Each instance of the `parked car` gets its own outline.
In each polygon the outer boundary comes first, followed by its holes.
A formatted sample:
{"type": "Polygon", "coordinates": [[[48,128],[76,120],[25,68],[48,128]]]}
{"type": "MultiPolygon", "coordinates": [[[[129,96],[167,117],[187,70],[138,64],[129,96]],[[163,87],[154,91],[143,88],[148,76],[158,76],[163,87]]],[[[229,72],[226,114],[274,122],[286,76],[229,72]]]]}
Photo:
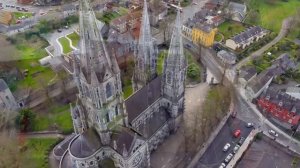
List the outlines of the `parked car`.
{"type": "Polygon", "coordinates": [[[196,2],[191,3],[194,5],[198,5],[198,3],[196,2]]]}
{"type": "Polygon", "coordinates": [[[226,144],[223,148],[223,152],[229,151],[228,150],[230,147],[231,146],[230,143],[226,143],[226,144]]]}
{"type": "Polygon", "coordinates": [[[268,133],[273,136],[278,137],[278,134],[273,130],[269,130],[268,133]]]}
{"type": "Polygon", "coordinates": [[[222,164],[218,167],[221,168],[225,168],[226,166],[226,164],[224,163],[220,163],[222,164]]]}
{"type": "Polygon", "coordinates": [[[236,118],[237,112],[236,111],[232,111],[231,113],[231,117],[234,118],[236,118]]]}
{"type": "Polygon", "coordinates": [[[233,150],[234,155],[238,150],[239,150],[240,146],[241,145],[236,145],[233,150]]]}
{"type": "Polygon", "coordinates": [[[228,153],[230,154],[225,158],[224,162],[225,160],[225,163],[227,163],[232,159],[233,155],[232,153],[228,153]]]}
{"type": "Polygon", "coordinates": [[[233,135],[236,139],[237,138],[240,136],[241,132],[242,131],[238,129],[234,131],[233,135]]]}
{"type": "Polygon", "coordinates": [[[245,140],[245,138],[243,137],[241,137],[238,142],[238,145],[242,145],[245,140]]]}
{"type": "Polygon", "coordinates": [[[58,31],[59,33],[63,31],[61,29],[57,29],[57,33],[58,31]]]}
{"type": "Polygon", "coordinates": [[[250,122],[248,123],[247,123],[246,127],[249,128],[253,127],[254,125],[255,124],[250,122]]]}

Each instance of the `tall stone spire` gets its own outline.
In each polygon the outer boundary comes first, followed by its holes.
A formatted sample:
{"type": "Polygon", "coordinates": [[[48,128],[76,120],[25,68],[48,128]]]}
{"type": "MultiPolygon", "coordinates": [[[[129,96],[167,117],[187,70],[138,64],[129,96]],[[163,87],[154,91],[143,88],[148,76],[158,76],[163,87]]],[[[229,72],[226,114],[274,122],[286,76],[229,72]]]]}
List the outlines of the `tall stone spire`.
{"type": "Polygon", "coordinates": [[[169,50],[168,55],[166,59],[164,64],[163,81],[163,91],[164,97],[168,100],[170,104],[169,109],[168,109],[171,115],[171,117],[176,118],[179,114],[179,112],[183,110],[184,93],[185,87],[184,85],[185,81],[186,67],[186,63],[183,49],[183,45],[181,31],[181,21],[180,12],[178,9],[176,19],[174,27],[169,50]]]}
{"type": "Polygon", "coordinates": [[[111,58],[108,55],[100,30],[99,21],[97,21],[94,13],[91,7],[90,8],[89,0],[80,0],[80,9],[79,13],[80,19],[79,18],[80,34],[80,60],[82,71],[83,71],[88,83],[91,83],[92,80],[91,77],[94,72],[97,75],[98,81],[101,82],[105,79],[105,74],[111,74],[113,70],[111,58]]]}
{"type": "MultiPolygon", "coordinates": [[[[90,129],[95,129],[99,134],[102,144],[106,145],[110,143],[110,136],[112,127],[108,128],[108,124],[117,116],[126,116],[124,110],[124,102],[122,96],[122,88],[121,84],[120,71],[115,57],[108,55],[103,39],[100,32],[100,27],[88,0],[79,0],[80,8],[79,17],[80,29],[80,53],[74,53],[74,79],[79,90],[79,102],[76,106],[80,113],[79,113],[80,120],[74,116],[72,120],[76,119],[75,124],[80,122],[86,124],[85,128],[90,129]]],[[[75,107],[70,109],[74,111],[75,107]]]]}
{"type": "Polygon", "coordinates": [[[150,27],[149,17],[148,13],[148,9],[146,0],[144,0],[143,15],[141,25],[139,40],[137,48],[137,52],[135,54],[135,60],[136,62],[134,75],[133,80],[134,88],[135,90],[139,89],[148,82],[153,79],[156,75],[156,66],[157,48],[154,43],[154,39],[152,37],[150,27]]]}

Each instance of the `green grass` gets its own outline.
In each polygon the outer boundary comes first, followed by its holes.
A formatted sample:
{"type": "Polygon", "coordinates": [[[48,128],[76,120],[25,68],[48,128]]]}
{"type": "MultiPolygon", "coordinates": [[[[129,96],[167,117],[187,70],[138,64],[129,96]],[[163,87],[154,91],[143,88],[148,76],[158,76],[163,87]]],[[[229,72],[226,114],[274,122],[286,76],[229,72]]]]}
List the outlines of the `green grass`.
{"type": "MultiPolygon", "coordinates": [[[[260,16],[260,20],[258,20],[258,23],[250,23],[251,24],[258,24],[265,28],[266,28],[273,31],[277,33],[279,33],[281,26],[283,20],[288,17],[295,14],[297,9],[300,5],[300,1],[298,0],[289,0],[288,2],[284,2],[280,0],[276,1],[277,2],[272,5],[273,4],[269,4],[264,0],[251,0],[248,9],[253,10],[257,10],[260,16]]],[[[246,18],[246,22],[248,22],[249,24],[249,19],[246,18]]]]}
{"type": "Polygon", "coordinates": [[[66,54],[71,52],[72,50],[72,48],[70,46],[69,40],[64,37],[59,38],[58,40],[60,43],[63,49],[63,53],[66,54]]]}
{"type": "Polygon", "coordinates": [[[194,79],[188,77],[189,75],[187,72],[187,81],[189,82],[196,83],[194,82],[199,83],[201,80],[201,68],[199,64],[196,59],[189,51],[185,50],[185,54],[188,66],[187,64],[187,70],[189,70],[189,67],[194,66],[194,68],[191,68],[198,72],[195,73],[199,74],[196,78],[192,78],[194,79]]]}
{"type": "Polygon", "coordinates": [[[73,127],[72,120],[71,116],[70,109],[69,105],[53,105],[55,106],[51,106],[51,108],[48,113],[37,113],[36,119],[34,124],[33,131],[43,131],[48,130],[52,128],[57,127],[57,129],[64,132],[68,132],[72,131],[73,127]]]}
{"type": "Polygon", "coordinates": [[[240,23],[239,22],[227,21],[223,23],[218,27],[218,31],[222,34],[224,35],[224,40],[226,40],[230,38],[230,37],[240,33],[241,32],[246,28],[240,23]]]}
{"type": "Polygon", "coordinates": [[[98,19],[103,22],[107,24],[108,24],[114,19],[120,16],[122,16],[116,12],[104,12],[98,19]]]}
{"type": "Polygon", "coordinates": [[[80,41],[80,36],[75,32],[72,33],[66,36],[72,41],[72,45],[75,47],[78,47],[79,39],[80,41]]]}
{"type": "Polygon", "coordinates": [[[54,145],[58,142],[59,139],[55,138],[28,138],[30,139],[26,139],[25,146],[25,150],[23,154],[24,157],[21,162],[22,168],[34,168],[32,167],[40,168],[44,168],[49,167],[48,162],[48,155],[47,155],[53,146],[54,145]]]}
{"type": "Polygon", "coordinates": [[[17,20],[22,20],[21,17],[24,16],[25,18],[29,18],[33,16],[31,12],[14,12],[12,13],[13,19],[12,20],[12,24],[15,24],[17,20]]]}
{"type": "Polygon", "coordinates": [[[128,9],[127,9],[123,7],[119,7],[118,11],[120,15],[124,15],[128,13],[128,9]]]}
{"type": "Polygon", "coordinates": [[[162,74],[163,72],[164,61],[167,55],[168,54],[166,50],[164,50],[160,52],[158,56],[157,63],[157,70],[156,70],[158,75],[162,74]]]}
{"type": "Polygon", "coordinates": [[[124,99],[126,99],[130,96],[132,95],[133,91],[132,85],[131,82],[130,83],[123,87],[123,93],[124,99]]]}

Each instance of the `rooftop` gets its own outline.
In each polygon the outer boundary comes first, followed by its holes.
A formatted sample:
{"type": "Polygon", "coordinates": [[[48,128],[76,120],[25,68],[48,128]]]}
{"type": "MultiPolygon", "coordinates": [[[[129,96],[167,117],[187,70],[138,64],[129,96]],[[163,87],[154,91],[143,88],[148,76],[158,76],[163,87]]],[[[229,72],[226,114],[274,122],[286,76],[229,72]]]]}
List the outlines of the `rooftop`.
{"type": "Polygon", "coordinates": [[[8,87],[6,83],[3,79],[0,79],[0,92],[5,90],[9,88],[8,87]]]}

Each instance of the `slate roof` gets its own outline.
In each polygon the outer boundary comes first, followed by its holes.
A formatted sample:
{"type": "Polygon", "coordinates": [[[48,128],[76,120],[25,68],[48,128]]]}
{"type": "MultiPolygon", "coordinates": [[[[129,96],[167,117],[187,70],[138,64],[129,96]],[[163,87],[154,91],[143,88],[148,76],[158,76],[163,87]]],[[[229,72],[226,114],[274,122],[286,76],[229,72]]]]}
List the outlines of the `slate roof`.
{"type": "Polygon", "coordinates": [[[231,2],[228,4],[228,8],[233,12],[238,12],[243,17],[247,14],[245,13],[246,5],[233,2],[231,2]]]}
{"type": "Polygon", "coordinates": [[[245,42],[252,37],[253,37],[259,34],[263,31],[265,30],[263,29],[262,28],[258,26],[254,26],[254,27],[249,28],[245,31],[231,38],[234,42],[238,44],[238,43],[242,43],[245,42]]]}
{"type": "Polygon", "coordinates": [[[129,129],[129,128],[122,127],[121,132],[113,134],[110,146],[114,149],[114,141],[116,141],[117,147],[115,150],[120,154],[122,155],[123,154],[124,144],[128,153],[130,153],[130,150],[133,144],[135,135],[134,131],[129,129]]]}
{"type": "Polygon", "coordinates": [[[68,150],[67,152],[63,157],[60,164],[60,168],[72,168],[73,166],[73,164],[70,153],[68,150]]]}
{"type": "Polygon", "coordinates": [[[265,86],[268,81],[273,77],[273,73],[269,72],[271,71],[266,71],[262,73],[261,73],[254,79],[250,81],[248,86],[255,92],[253,93],[257,93],[263,86],[265,86]]]}
{"type": "Polygon", "coordinates": [[[9,88],[8,87],[6,83],[3,79],[0,79],[0,92],[5,90],[9,88]]]}
{"type": "Polygon", "coordinates": [[[146,139],[150,138],[159,128],[161,128],[168,119],[169,117],[168,113],[165,108],[160,108],[158,112],[153,113],[153,116],[149,117],[145,122],[140,125],[137,131],[143,135],[146,139]]]}
{"type": "Polygon", "coordinates": [[[126,110],[128,114],[128,118],[129,122],[131,122],[137,117],[146,109],[157,100],[160,98],[161,94],[161,76],[159,76],[153,80],[147,85],[142,88],[132,95],[132,96],[125,100],[126,110]]]}
{"type": "Polygon", "coordinates": [[[243,69],[242,69],[239,76],[241,78],[243,78],[247,81],[252,78],[256,73],[257,75],[257,72],[255,68],[256,67],[247,67],[243,69]]]}
{"type": "Polygon", "coordinates": [[[99,136],[94,129],[90,128],[77,137],[71,142],[70,147],[70,153],[74,156],[79,158],[83,158],[87,157],[91,155],[99,149],[102,145],[101,146],[101,141],[99,136]]]}

